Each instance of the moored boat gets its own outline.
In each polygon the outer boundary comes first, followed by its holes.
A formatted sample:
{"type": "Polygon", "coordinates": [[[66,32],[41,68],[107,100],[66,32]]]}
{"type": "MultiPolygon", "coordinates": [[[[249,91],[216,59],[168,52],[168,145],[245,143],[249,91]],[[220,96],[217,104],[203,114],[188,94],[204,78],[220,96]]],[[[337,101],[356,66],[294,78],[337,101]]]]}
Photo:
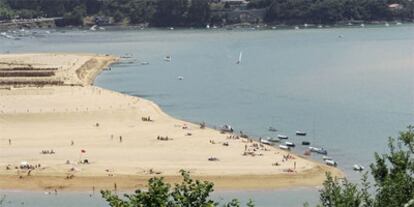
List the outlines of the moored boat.
{"type": "Polygon", "coordinates": [[[310,145],[310,142],[308,141],[302,141],[302,145],[310,145]]]}
{"type": "Polygon", "coordinates": [[[283,144],[279,145],[279,148],[285,150],[290,150],[290,147],[285,145],[281,145],[283,144]]]}
{"type": "Polygon", "coordinates": [[[282,135],[280,134],[276,136],[280,139],[288,139],[288,136],[286,135],[282,135]]]}
{"type": "Polygon", "coordinates": [[[292,142],[285,142],[285,145],[289,147],[295,147],[295,144],[292,142]]]}
{"type": "Polygon", "coordinates": [[[262,139],[261,137],[260,142],[261,143],[267,145],[272,145],[274,144],[270,141],[266,139],[262,139]]]}
{"type": "Polygon", "coordinates": [[[296,135],[299,136],[306,136],[306,132],[300,131],[296,131],[296,135]]]}
{"type": "Polygon", "coordinates": [[[353,166],[353,170],[356,171],[363,171],[364,169],[364,167],[362,165],[356,164],[354,165],[353,166]]]}
{"type": "Polygon", "coordinates": [[[280,140],[276,138],[270,137],[266,137],[265,139],[271,142],[280,142],[280,140]]]}
{"type": "Polygon", "coordinates": [[[322,148],[313,147],[309,147],[309,149],[313,152],[319,153],[320,154],[327,155],[328,153],[326,152],[328,151],[322,148]]]}
{"type": "Polygon", "coordinates": [[[232,127],[229,125],[226,124],[222,126],[221,129],[222,132],[227,132],[232,133],[234,131],[232,127]]]}
{"type": "Polygon", "coordinates": [[[331,166],[336,167],[337,165],[336,161],[329,159],[331,160],[325,160],[325,164],[331,166]]]}

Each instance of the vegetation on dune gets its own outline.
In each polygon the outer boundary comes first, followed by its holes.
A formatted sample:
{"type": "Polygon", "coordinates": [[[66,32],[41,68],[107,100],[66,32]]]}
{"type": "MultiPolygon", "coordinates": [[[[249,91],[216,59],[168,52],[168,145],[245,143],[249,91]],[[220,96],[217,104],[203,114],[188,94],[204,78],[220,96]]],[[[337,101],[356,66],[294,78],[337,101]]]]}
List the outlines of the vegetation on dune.
{"type": "MultiPolygon", "coordinates": [[[[82,25],[84,17],[91,16],[103,16],[112,18],[116,22],[125,22],[134,24],[147,23],[153,26],[195,26],[193,27],[204,26],[210,23],[222,23],[227,17],[220,14],[213,14],[212,10],[230,10],[229,4],[211,3],[207,0],[58,0],[0,0],[0,20],[5,20],[13,18],[60,17],[65,17],[65,25],[82,25]]],[[[269,23],[292,24],[312,23],[315,24],[332,24],[347,21],[380,21],[403,20],[411,21],[414,17],[414,2],[411,0],[250,0],[247,6],[247,9],[261,8],[266,10],[266,16],[264,22],[269,23]],[[399,4],[393,8],[389,6],[393,4],[399,4]]]]}
{"type": "MultiPolygon", "coordinates": [[[[375,163],[371,164],[371,173],[373,177],[374,185],[371,185],[368,181],[368,173],[363,174],[360,184],[354,184],[345,179],[334,178],[328,174],[326,179],[320,192],[320,202],[319,207],[414,207],[414,134],[413,127],[408,127],[408,130],[400,133],[399,139],[389,138],[389,152],[381,155],[375,152],[375,163]]],[[[150,178],[148,185],[148,190],[136,190],[134,194],[128,195],[123,199],[109,191],[101,191],[102,195],[111,207],[130,207],[134,206],[138,207],[207,207],[220,206],[219,203],[210,199],[210,193],[214,191],[212,182],[192,180],[188,172],[181,171],[183,179],[182,183],[176,185],[171,189],[171,185],[164,182],[163,178],[150,178]]],[[[228,207],[236,207],[240,206],[240,202],[236,198],[229,203],[221,205],[228,207]]],[[[253,201],[247,203],[247,207],[254,207],[253,201]]],[[[303,206],[310,206],[306,204],[303,206]]]]}
{"type": "MultiPolygon", "coordinates": [[[[219,206],[219,203],[210,199],[210,193],[212,193],[214,184],[210,182],[206,181],[193,180],[190,176],[188,172],[181,170],[181,173],[183,180],[180,184],[176,184],[172,189],[171,185],[164,182],[163,178],[159,178],[155,177],[150,179],[148,182],[148,189],[144,191],[142,190],[136,190],[134,194],[125,194],[123,199],[110,191],[100,191],[103,197],[111,207],[212,207],[219,206]]],[[[240,202],[235,199],[230,202],[222,205],[224,207],[240,207],[240,202]]],[[[253,207],[253,202],[249,201],[246,207],[253,207]]]]}

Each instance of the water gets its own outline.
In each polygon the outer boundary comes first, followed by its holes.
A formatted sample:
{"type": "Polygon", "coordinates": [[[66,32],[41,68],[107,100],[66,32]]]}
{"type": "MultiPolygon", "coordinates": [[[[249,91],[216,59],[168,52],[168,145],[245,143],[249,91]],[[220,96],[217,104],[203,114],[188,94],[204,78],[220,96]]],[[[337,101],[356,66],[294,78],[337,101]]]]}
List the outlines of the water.
{"type": "MultiPolygon", "coordinates": [[[[0,51],[23,52],[54,51],[107,53],[121,55],[129,53],[141,61],[147,61],[150,65],[130,64],[114,65],[111,71],[105,71],[96,79],[96,85],[136,96],[140,96],[155,101],[168,113],[176,117],[194,122],[205,121],[211,125],[230,124],[239,130],[258,137],[277,134],[266,131],[269,125],[279,129],[279,133],[290,135],[292,141],[298,143],[306,139],[318,146],[323,146],[352,180],[358,180],[360,175],[352,171],[352,164],[359,163],[366,166],[373,160],[373,153],[386,151],[387,136],[395,136],[413,121],[414,91],[414,35],[414,25],[396,27],[344,28],[269,31],[183,30],[167,31],[163,30],[86,32],[74,30],[59,31],[39,38],[24,38],[19,41],[0,39],[0,51]],[[308,131],[308,136],[304,138],[293,136],[296,130],[308,131]],[[235,64],[242,50],[243,54],[242,64],[235,64]],[[167,54],[172,56],[172,62],[162,61],[167,54]],[[184,80],[178,80],[177,76],[183,76],[184,80]]],[[[291,189],[289,190],[242,192],[220,192],[217,196],[246,198],[249,194],[263,206],[300,206],[303,202],[300,197],[315,203],[317,195],[316,189],[291,189]]],[[[71,196],[78,198],[83,196],[67,194],[58,198],[70,200],[71,196]]],[[[24,196],[31,201],[37,198],[35,194],[27,193],[33,197],[24,196]]],[[[103,205],[97,201],[93,204],[79,203],[79,205],[103,205]]],[[[302,153],[303,147],[296,151],[302,153]]],[[[314,159],[321,160],[316,155],[314,159]]]]}

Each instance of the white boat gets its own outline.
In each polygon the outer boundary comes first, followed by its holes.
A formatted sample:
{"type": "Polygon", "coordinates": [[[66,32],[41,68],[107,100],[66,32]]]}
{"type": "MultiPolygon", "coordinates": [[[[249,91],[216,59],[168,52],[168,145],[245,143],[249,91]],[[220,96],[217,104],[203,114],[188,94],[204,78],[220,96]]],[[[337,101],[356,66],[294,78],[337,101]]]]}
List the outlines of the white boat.
{"type": "Polygon", "coordinates": [[[387,27],[389,27],[390,26],[388,22],[386,22],[385,25],[387,27]]]}
{"type": "Polygon", "coordinates": [[[270,141],[266,139],[260,139],[260,143],[268,145],[272,145],[274,144],[270,141]]]}
{"type": "Polygon", "coordinates": [[[238,62],[237,60],[236,64],[241,64],[242,58],[242,52],[240,52],[238,62]]]}
{"type": "Polygon", "coordinates": [[[171,27],[168,29],[173,30],[174,30],[174,27],[171,27]]]}
{"type": "Polygon", "coordinates": [[[326,160],[332,160],[332,158],[328,156],[324,156],[321,158],[325,161],[326,160]]]}
{"type": "Polygon", "coordinates": [[[177,79],[179,80],[183,80],[185,78],[182,76],[178,76],[177,79]]]}
{"type": "Polygon", "coordinates": [[[309,148],[311,152],[315,152],[320,154],[327,155],[328,154],[326,150],[322,148],[313,147],[309,147],[309,148]]]}
{"type": "Polygon", "coordinates": [[[295,144],[292,142],[285,142],[285,145],[289,147],[295,147],[295,144]]]}
{"type": "Polygon", "coordinates": [[[285,145],[279,145],[279,148],[283,150],[290,150],[290,147],[285,145]]]}
{"type": "Polygon", "coordinates": [[[318,25],[318,28],[323,28],[323,26],[322,25],[318,25]]]}
{"type": "Polygon", "coordinates": [[[234,131],[232,127],[229,125],[226,124],[222,126],[221,129],[222,132],[228,132],[232,133],[234,131]]]}
{"type": "Polygon", "coordinates": [[[139,64],[144,65],[149,65],[149,62],[142,62],[139,64]]]}
{"type": "Polygon", "coordinates": [[[363,171],[364,169],[364,167],[362,165],[356,164],[354,165],[353,166],[353,170],[356,171],[363,171]]]}
{"type": "Polygon", "coordinates": [[[299,30],[299,27],[297,26],[294,27],[295,30],[299,30]]]}
{"type": "Polygon", "coordinates": [[[206,26],[206,29],[210,29],[210,25],[208,23],[206,26]]]}
{"type": "Polygon", "coordinates": [[[332,160],[325,160],[325,164],[331,166],[336,167],[337,165],[336,161],[332,160]]]}
{"type": "Polygon", "coordinates": [[[89,30],[92,31],[96,31],[96,30],[98,26],[97,25],[93,25],[92,28],[91,26],[89,30]]]}
{"type": "Polygon", "coordinates": [[[280,142],[280,140],[276,138],[270,137],[266,137],[265,139],[271,142],[280,142]]]}
{"type": "Polygon", "coordinates": [[[171,62],[172,58],[171,56],[166,56],[164,59],[164,61],[169,62],[171,62]]]}
{"type": "Polygon", "coordinates": [[[306,136],[306,132],[300,131],[296,131],[296,135],[299,136],[306,136]]]}
{"type": "Polygon", "coordinates": [[[402,23],[400,22],[396,22],[396,25],[402,25],[402,23]]]}
{"type": "Polygon", "coordinates": [[[288,139],[288,136],[286,135],[282,135],[280,134],[276,136],[280,139],[288,139]]]}
{"type": "Polygon", "coordinates": [[[360,24],[361,27],[365,27],[365,24],[361,23],[363,24],[360,24]]]}
{"type": "Polygon", "coordinates": [[[275,26],[272,27],[273,31],[274,30],[278,28],[275,26]]]}

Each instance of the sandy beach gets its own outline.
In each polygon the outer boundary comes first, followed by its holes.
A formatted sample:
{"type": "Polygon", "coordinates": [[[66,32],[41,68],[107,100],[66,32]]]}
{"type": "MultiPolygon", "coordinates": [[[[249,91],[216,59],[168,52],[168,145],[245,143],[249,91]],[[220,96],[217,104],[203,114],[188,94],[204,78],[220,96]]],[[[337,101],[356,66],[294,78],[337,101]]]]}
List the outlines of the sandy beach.
{"type": "Polygon", "coordinates": [[[109,55],[81,54],[8,54],[0,55],[0,188],[7,189],[41,190],[48,189],[73,190],[111,189],[116,185],[119,190],[128,190],[145,186],[149,177],[164,176],[168,182],[178,182],[180,169],[189,170],[194,177],[215,182],[216,188],[231,189],[264,189],[303,186],[320,186],[325,178],[325,172],[330,172],[336,176],[342,177],[343,173],[338,169],[321,164],[295,154],[227,133],[208,128],[200,128],[200,125],[176,119],[163,112],[155,103],[141,98],[130,96],[93,86],[94,79],[103,70],[119,59],[109,55]],[[28,164],[30,168],[21,168],[21,164],[28,164]]]}

